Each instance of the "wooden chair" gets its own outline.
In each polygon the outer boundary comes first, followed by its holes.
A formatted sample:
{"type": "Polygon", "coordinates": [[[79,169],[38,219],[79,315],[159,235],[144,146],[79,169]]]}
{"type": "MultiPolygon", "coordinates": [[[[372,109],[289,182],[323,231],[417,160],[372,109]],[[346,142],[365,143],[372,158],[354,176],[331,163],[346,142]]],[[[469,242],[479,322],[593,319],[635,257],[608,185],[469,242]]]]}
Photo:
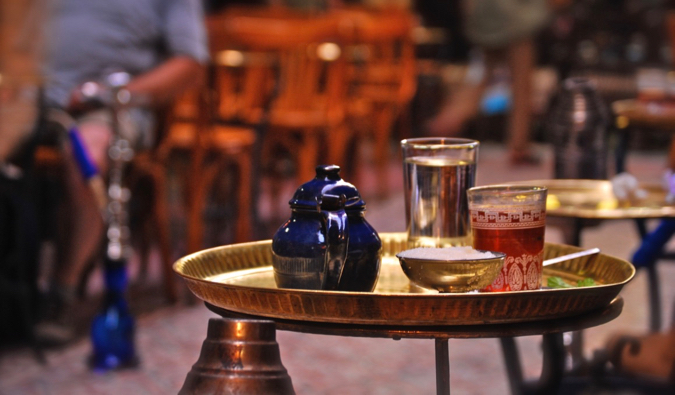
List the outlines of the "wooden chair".
{"type": "Polygon", "coordinates": [[[333,11],[334,17],[339,20],[342,27],[343,41],[348,43],[345,50],[349,64],[347,76],[350,86],[347,111],[350,123],[356,131],[358,139],[371,139],[373,143],[373,154],[378,182],[378,195],[385,196],[388,192],[388,165],[390,160],[392,135],[398,120],[405,128],[410,121],[410,105],[416,90],[416,67],[415,52],[412,31],[416,23],[413,14],[406,10],[395,9],[387,10],[373,10],[353,7],[333,11]]]}
{"type": "Polygon", "coordinates": [[[339,43],[338,21],[323,15],[311,15],[296,13],[288,10],[241,12],[240,8],[223,19],[220,29],[224,34],[236,38],[239,44],[247,49],[267,53],[275,57],[274,95],[266,115],[266,132],[263,143],[263,160],[267,161],[267,168],[274,170],[275,164],[269,158],[276,158],[274,148],[281,148],[290,155],[295,165],[295,177],[297,185],[312,179],[320,157],[329,162],[344,165],[344,151],[350,132],[345,121],[345,101],[346,87],[344,78],[345,66],[339,43]]]}
{"type": "Polygon", "coordinates": [[[251,202],[251,178],[253,163],[253,150],[256,139],[255,131],[251,127],[224,125],[215,123],[212,111],[214,94],[209,85],[198,86],[186,93],[177,101],[168,117],[168,129],[159,149],[161,161],[167,165],[173,152],[181,151],[190,154],[190,165],[183,184],[186,193],[187,231],[187,252],[194,252],[203,248],[204,225],[204,211],[207,205],[210,191],[218,180],[218,176],[229,166],[235,167],[238,184],[236,195],[237,210],[234,228],[234,242],[250,241],[252,228],[251,213],[253,209],[251,202]]]}

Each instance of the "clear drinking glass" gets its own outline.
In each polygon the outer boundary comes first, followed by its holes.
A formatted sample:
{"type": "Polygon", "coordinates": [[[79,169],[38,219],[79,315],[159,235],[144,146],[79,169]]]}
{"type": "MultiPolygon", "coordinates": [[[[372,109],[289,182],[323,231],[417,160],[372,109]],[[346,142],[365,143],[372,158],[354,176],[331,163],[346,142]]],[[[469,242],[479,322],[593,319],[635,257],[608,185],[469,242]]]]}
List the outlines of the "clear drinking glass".
{"type": "Polygon", "coordinates": [[[457,138],[414,138],[401,141],[403,155],[406,221],[408,238],[414,246],[434,246],[438,247],[470,244],[470,223],[466,191],[475,185],[476,167],[479,144],[476,140],[457,138]]]}
{"type": "Polygon", "coordinates": [[[475,187],[468,190],[468,195],[474,248],[478,249],[506,253],[506,259],[500,275],[483,291],[513,291],[537,289],[541,287],[546,215],[546,206],[547,188],[539,186],[510,186],[497,185],[493,186],[475,187]]]}

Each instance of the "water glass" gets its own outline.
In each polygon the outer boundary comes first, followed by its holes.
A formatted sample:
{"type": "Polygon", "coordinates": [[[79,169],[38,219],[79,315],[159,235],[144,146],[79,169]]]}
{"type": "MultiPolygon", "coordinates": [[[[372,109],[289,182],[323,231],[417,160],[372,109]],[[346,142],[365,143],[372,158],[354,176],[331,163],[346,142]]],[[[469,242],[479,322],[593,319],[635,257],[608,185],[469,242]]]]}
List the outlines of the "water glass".
{"type": "Polygon", "coordinates": [[[405,209],[408,238],[412,245],[438,247],[470,244],[470,223],[466,191],[475,185],[476,165],[479,145],[479,141],[460,138],[414,138],[401,141],[404,167],[405,209]]]}

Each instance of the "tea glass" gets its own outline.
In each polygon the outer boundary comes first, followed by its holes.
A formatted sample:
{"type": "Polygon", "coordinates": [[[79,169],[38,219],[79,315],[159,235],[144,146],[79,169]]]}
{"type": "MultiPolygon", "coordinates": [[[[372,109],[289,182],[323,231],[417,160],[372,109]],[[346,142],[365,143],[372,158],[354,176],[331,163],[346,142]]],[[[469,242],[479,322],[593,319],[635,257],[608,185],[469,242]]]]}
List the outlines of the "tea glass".
{"type": "Polygon", "coordinates": [[[495,185],[471,188],[467,192],[469,203],[473,241],[473,245],[475,249],[503,252],[507,255],[501,272],[490,286],[486,287],[483,291],[514,291],[540,289],[541,285],[546,215],[546,206],[547,188],[540,186],[514,186],[495,185]]]}
{"type": "Polygon", "coordinates": [[[404,169],[405,205],[406,222],[409,245],[416,246],[439,247],[465,245],[470,245],[470,223],[466,191],[475,185],[476,165],[479,145],[479,141],[460,138],[414,138],[401,141],[404,169]]]}

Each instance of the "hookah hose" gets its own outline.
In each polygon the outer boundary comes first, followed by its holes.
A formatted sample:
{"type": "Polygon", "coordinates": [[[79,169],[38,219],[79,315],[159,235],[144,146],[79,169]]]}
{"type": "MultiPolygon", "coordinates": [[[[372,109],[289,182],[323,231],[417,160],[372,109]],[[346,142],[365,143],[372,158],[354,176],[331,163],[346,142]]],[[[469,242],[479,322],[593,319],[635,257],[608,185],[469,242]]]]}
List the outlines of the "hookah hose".
{"type": "Polygon", "coordinates": [[[71,114],[60,108],[48,108],[46,116],[48,121],[58,126],[60,131],[59,136],[59,145],[61,150],[67,155],[71,155],[75,161],[82,177],[86,180],[93,192],[98,206],[103,212],[107,204],[107,189],[98,168],[92,159],[85,146],[75,120],[71,114]]]}
{"type": "Polygon", "coordinates": [[[68,131],[68,135],[71,145],[73,155],[82,175],[87,181],[95,195],[99,208],[103,209],[107,203],[107,196],[105,184],[96,165],[91,158],[83,143],[79,132],[76,126],[72,126],[68,131]]]}

